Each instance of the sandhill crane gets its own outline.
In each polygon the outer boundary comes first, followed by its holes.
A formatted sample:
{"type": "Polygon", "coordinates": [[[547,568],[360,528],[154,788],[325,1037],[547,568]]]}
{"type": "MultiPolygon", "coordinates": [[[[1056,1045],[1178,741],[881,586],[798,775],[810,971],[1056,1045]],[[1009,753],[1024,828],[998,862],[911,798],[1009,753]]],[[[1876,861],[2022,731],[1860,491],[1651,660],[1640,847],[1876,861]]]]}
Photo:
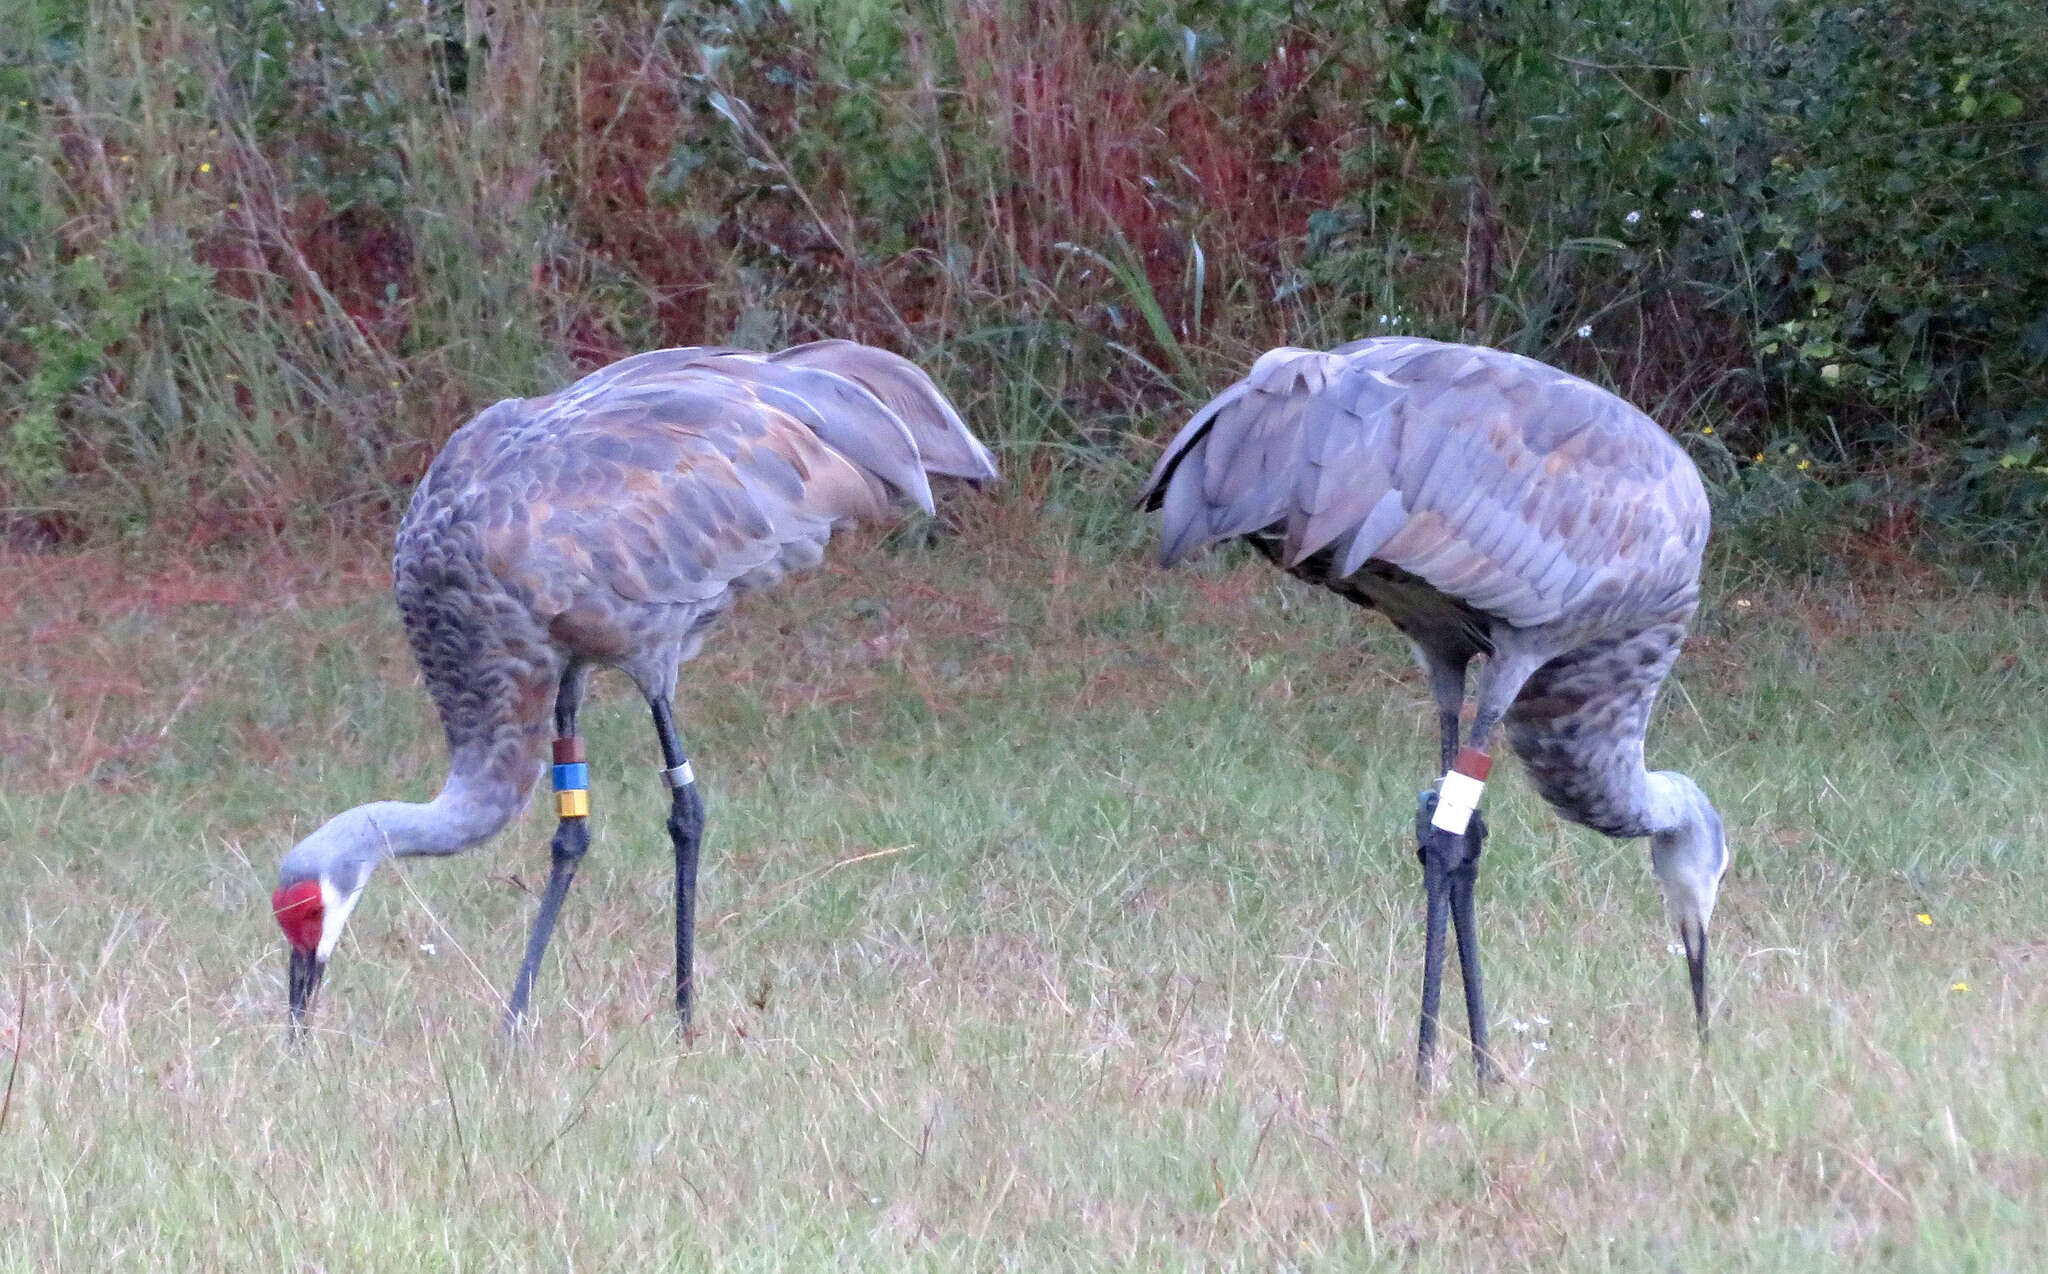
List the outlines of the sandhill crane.
{"type": "Polygon", "coordinates": [[[558,824],[551,846],[551,872],[507,1009],[507,1025],[520,1021],[561,904],[589,843],[587,773],[576,716],[590,670],[607,666],[624,670],[648,702],[662,753],[676,871],[676,1011],[689,1025],[696,879],[704,809],[670,714],[680,668],[739,596],[817,562],[836,527],[882,516],[895,500],[934,510],[928,473],[984,483],[997,477],[994,461],[923,371],[896,355],[846,341],[821,341],[766,355],[715,347],[667,349],[628,357],[543,398],[499,401],[453,434],[416,489],[397,536],[393,587],[410,646],[441,718],[451,758],[446,784],[429,803],[375,802],[339,813],[284,856],[272,909],[289,943],[289,1014],[296,1035],[348,916],[377,863],[390,856],[451,855],[490,838],[522,808],[543,770],[550,723],[558,824]]]}
{"type": "Polygon", "coordinates": [[[1652,863],[1687,955],[1697,1027],[1705,1039],[1707,928],[1728,857],[1719,813],[1689,776],[1644,769],[1643,739],[1658,689],[1673,664],[1695,606],[1710,514],[1697,469],[1658,424],[1613,394],[1537,361],[1495,350],[1408,337],[1351,342],[1327,353],[1294,348],[1267,351],[1244,378],[1203,407],[1169,444],[1137,501],[1145,509],[1164,509],[1162,560],[1168,566],[1211,543],[1241,537],[1285,570],[1388,617],[1412,644],[1438,709],[1443,777],[1423,798],[1416,826],[1426,894],[1426,940],[1417,1073],[1425,1087],[1432,1076],[1447,914],[1454,925],[1474,1056],[1482,1081],[1492,1071],[1471,900],[1486,829],[1477,813],[1494,732],[1501,724],[1544,799],[1564,817],[1615,838],[1650,837],[1652,863]],[[1468,745],[1458,746],[1468,666],[1485,655],[1468,745]]]}

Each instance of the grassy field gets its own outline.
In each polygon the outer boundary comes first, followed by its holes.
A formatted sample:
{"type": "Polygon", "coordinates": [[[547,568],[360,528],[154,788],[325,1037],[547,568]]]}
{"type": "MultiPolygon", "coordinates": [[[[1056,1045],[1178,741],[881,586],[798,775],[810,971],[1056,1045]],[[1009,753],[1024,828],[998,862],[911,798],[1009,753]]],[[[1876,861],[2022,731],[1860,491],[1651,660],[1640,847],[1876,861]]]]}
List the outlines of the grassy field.
{"type": "Polygon", "coordinates": [[[1245,560],[1165,576],[1142,560],[1143,527],[1106,535],[1052,491],[965,502],[959,534],[848,541],[828,569],[747,606],[686,674],[679,718],[711,803],[699,961],[703,1035],[685,1044],[667,1012],[669,867],[652,734],[622,679],[603,679],[588,711],[596,842],[539,988],[537,1038],[509,1051],[494,1032],[547,860],[541,810],[472,856],[381,871],[336,957],[303,1055],[282,1047],[284,950],[267,911],[275,861],[295,837],[355,801],[430,795],[443,770],[439,731],[405,652],[375,546],[211,568],[13,557],[0,671],[0,1074],[0,1269],[1355,1270],[2032,1270],[2048,1260],[2048,931],[2041,613],[2024,603],[1883,583],[1770,584],[1722,564],[1651,741],[1652,763],[1689,770],[1720,801],[1736,856],[1719,914],[1717,1039],[1704,1064],[1644,850],[1559,823],[1510,766],[1495,784],[1480,907],[1505,1088],[1476,1098],[1466,1058],[1425,1098],[1410,1083],[1421,930],[1411,811],[1435,753],[1426,691],[1390,630],[1245,560]]]}

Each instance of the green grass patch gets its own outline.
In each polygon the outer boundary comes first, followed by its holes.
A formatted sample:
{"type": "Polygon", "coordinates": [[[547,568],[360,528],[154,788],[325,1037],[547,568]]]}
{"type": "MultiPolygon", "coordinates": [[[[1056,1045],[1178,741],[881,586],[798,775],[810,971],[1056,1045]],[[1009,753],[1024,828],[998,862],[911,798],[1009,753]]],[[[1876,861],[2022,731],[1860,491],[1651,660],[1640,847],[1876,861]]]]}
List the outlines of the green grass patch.
{"type": "Polygon", "coordinates": [[[588,710],[596,841],[539,985],[533,1043],[508,1050],[495,1030],[545,867],[550,822],[538,808],[481,851],[380,871],[335,959],[302,1056],[283,1047],[283,950],[266,908],[274,863],[293,838],[354,801],[430,794],[444,757],[374,562],[340,573],[277,561],[216,573],[28,560],[0,634],[24,658],[0,674],[0,867],[0,1073],[14,1078],[0,1139],[0,1268],[1225,1269],[2030,1270],[2048,1256],[2048,1010],[2039,891],[2047,832],[2039,613],[2007,600],[1719,579],[1652,734],[1652,764],[1689,770],[1722,805],[1736,858],[1719,913],[1714,1053],[1703,1063],[1644,850],[1559,823],[1512,770],[1493,786],[1480,907],[1504,1089],[1476,1098],[1464,1057],[1428,1098],[1410,1084],[1421,943],[1411,817],[1436,746],[1427,691],[1388,627],[1245,560],[1161,575],[1085,528],[1015,495],[965,508],[959,533],[845,543],[830,568],[746,605],[685,673],[678,717],[710,801],[699,956],[702,1037],[680,1041],[668,1012],[670,872],[653,736],[623,679],[601,677],[588,710]]]}

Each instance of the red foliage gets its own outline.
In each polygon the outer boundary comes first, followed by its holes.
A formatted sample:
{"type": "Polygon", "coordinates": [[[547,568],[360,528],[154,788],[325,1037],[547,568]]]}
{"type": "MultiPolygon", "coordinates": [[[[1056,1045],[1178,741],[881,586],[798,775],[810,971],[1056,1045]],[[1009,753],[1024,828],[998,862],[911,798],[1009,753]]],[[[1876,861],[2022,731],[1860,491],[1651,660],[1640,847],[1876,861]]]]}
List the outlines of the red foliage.
{"type": "MultiPolygon", "coordinates": [[[[657,60],[621,54],[593,57],[580,67],[572,137],[564,138],[565,169],[559,188],[567,199],[570,227],[593,264],[614,269],[647,293],[649,319],[663,344],[700,343],[707,335],[706,310],[722,255],[714,239],[696,231],[672,208],[660,205],[650,185],[690,126],[671,68],[657,60]]],[[[576,263],[554,260],[536,263],[535,285],[567,302],[570,355],[582,368],[600,366],[633,351],[633,346],[585,296],[576,296],[576,263]]]]}
{"type": "Polygon", "coordinates": [[[1193,321],[1186,293],[1191,242],[1200,241],[1216,288],[1232,270],[1277,271],[1286,245],[1305,235],[1307,212],[1338,202],[1347,137],[1344,114],[1318,90],[1334,76],[1324,53],[1283,47],[1259,65],[1214,56],[1195,83],[1153,72],[1135,72],[1107,53],[1097,24],[1067,18],[1020,22],[1009,6],[987,2],[973,9],[957,28],[964,97],[972,109],[999,123],[1018,179],[997,210],[1001,235],[1016,244],[1026,266],[1043,277],[1062,265],[1060,243],[1129,244],[1166,313],[1183,324],[1193,321]]]}
{"type": "MultiPolygon", "coordinates": [[[[282,250],[296,255],[327,290],[364,335],[384,349],[394,349],[406,333],[410,301],[417,290],[412,269],[414,252],[409,233],[394,215],[378,207],[360,204],[334,211],[319,194],[303,194],[292,206],[285,221],[289,240],[282,250]]],[[[293,308],[298,318],[318,320],[324,305],[295,263],[273,261],[273,268],[294,279],[293,308]]]]}

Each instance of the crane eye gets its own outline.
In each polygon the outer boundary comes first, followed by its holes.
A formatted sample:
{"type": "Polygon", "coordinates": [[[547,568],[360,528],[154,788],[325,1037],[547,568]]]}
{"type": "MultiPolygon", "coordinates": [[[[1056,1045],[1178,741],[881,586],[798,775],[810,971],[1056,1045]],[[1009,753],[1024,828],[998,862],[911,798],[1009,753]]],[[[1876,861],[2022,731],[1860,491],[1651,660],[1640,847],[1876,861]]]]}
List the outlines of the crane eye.
{"type": "Polygon", "coordinates": [[[280,888],[273,893],[273,915],[289,943],[297,950],[311,952],[317,948],[322,934],[324,905],[323,894],[318,881],[307,879],[280,888]]]}

